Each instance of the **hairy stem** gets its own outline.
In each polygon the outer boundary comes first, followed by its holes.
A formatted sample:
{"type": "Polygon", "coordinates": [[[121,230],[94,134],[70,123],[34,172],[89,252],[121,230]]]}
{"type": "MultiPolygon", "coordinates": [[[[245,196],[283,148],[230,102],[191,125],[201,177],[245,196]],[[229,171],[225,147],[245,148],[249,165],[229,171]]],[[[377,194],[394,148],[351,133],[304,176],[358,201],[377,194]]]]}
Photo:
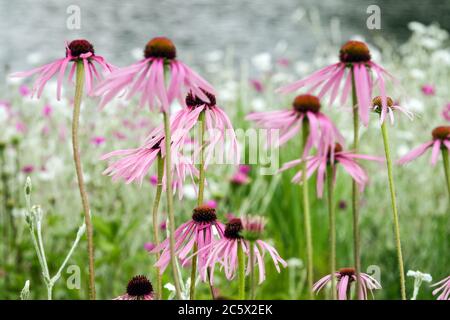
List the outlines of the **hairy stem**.
{"type": "Polygon", "coordinates": [[[302,143],[301,148],[302,168],[302,185],[301,187],[303,203],[304,223],[306,241],[307,265],[307,279],[309,299],[314,300],[313,287],[314,276],[313,273],[313,246],[312,241],[311,222],[310,213],[309,194],[308,187],[307,170],[306,155],[304,154],[306,143],[309,133],[309,126],[308,122],[304,121],[302,128],[302,143]]]}
{"type": "Polygon", "coordinates": [[[450,173],[449,156],[449,152],[447,148],[443,148],[442,151],[443,162],[446,180],[449,197],[450,199],[450,173]]]}
{"type": "Polygon", "coordinates": [[[334,165],[327,165],[327,184],[328,192],[327,196],[329,216],[329,230],[330,260],[329,262],[331,279],[331,283],[332,299],[337,301],[336,280],[335,274],[336,268],[336,231],[335,216],[334,193],[333,179],[334,175],[334,165]]]}
{"type": "MultiPolygon", "coordinates": [[[[159,232],[158,213],[160,201],[162,193],[162,181],[164,173],[164,160],[159,153],[157,163],[157,183],[156,192],[153,205],[152,214],[153,234],[155,246],[159,246],[159,232]]],[[[156,293],[156,299],[160,301],[162,294],[162,278],[160,272],[160,268],[156,266],[156,284],[157,288],[156,293]]],[[[156,254],[156,260],[158,261],[160,257],[160,253],[158,251],[156,254]]]]}
{"type": "Polygon", "coordinates": [[[181,300],[181,290],[179,276],[177,270],[177,266],[175,254],[175,238],[174,240],[175,226],[173,204],[172,176],[171,174],[172,170],[171,157],[171,138],[170,121],[170,117],[167,110],[163,112],[164,118],[165,140],[165,146],[166,154],[165,158],[166,170],[166,192],[167,208],[169,220],[169,231],[170,254],[174,280],[174,284],[176,291],[176,295],[177,299],[181,300]]]}
{"type": "Polygon", "coordinates": [[[242,240],[237,240],[238,242],[237,250],[238,260],[238,275],[239,295],[239,300],[245,300],[245,261],[244,254],[241,241],[244,241],[242,240]]]}
{"type": "Polygon", "coordinates": [[[96,300],[95,281],[94,250],[93,237],[93,231],[88,196],[85,188],[82,167],[79,148],[78,132],[79,126],[80,108],[82,99],[84,82],[84,71],[83,61],[79,60],[77,63],[76,72],[76,81],[73,113],[72,126],[72,139],[73,153],[79,190],[83,208],[87,233],[89,264],[89,296],[91,300],[96,300]]]}
{"type": "Polygon", "coordinates": [[[395,236],[398,264],[400,276],[400,280],[401,296],[402,300],[406,300],[405,278],[403,261],[401,243],[400,233],[400,229],[396,196],[392,164],[390,153],[390,149],[387,130],[386,121],[384,121],[381,127],[385,152],[387,164],[388,175],[390,192],[391,200],[393,215],[395,236]]]}
{"type": "Polygon", "coordinates": [[[255,252],[254,254],[255,246],[255,241],[250,241],[249,243],[250,251],[249,255],[250,263],[250,300],[254,300],[256,296],[256,287],[255,268],[254,264],[255,262],[255,252]]]}
{"type": "MultiPolygon", "coordinates": [[[[355,180],[352,180],[352,205],[353,227],[354,255],[354,265],[356,276],[356,287],[357,295],[358,299],[362,300],[362,291],[360,269],[361,271],[360,252],[360,243],[359,220],[359,194],[357,185],[355,180]]],[[[353,125],[354,132],[353,143],[353,152],[357,153],[359,146],[359,112],[357,102],[356,87],[353,66],[351,70],[352,82],[352,91],[353,125]]]]}

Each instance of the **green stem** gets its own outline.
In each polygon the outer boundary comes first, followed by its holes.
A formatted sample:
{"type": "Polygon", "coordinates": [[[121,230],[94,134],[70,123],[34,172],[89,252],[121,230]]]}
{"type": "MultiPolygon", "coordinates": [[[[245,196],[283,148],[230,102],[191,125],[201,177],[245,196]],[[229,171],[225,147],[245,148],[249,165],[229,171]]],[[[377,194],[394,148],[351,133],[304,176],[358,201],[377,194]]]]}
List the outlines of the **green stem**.
{"type": "Polygon", "coordinates": [[[197,260],[197,254],[198,247],[197,243],[194,243],[193,250],[192,264],[191,273],[190,293],[190,300],[195,300],[195,282],[196,278],[197,260]]]}
{"type": "Polygon", "coordinates": [[[443,162],[446,180],[448,192],[450,198],[450,175],[449,156],[449,152],[447,148],[443,148],[442,151],[443,162]]]}
{"type": "Polygon", "coordinates": [[[89,261],[89,296],[91,300],[95,300],[96,296],[95,285],[94,252],[93,237],[93,231],[91,219],[91,215],[87,193],[85,189],[82,167],[79,148],[78,132],[79,126],[80,108],[82,99],[84,82],[84,69],[83,60],[77,61],[75,94],[72,124],[72,136],[73,154],[78,182],[78,185],[82,203],[84,213],[87,232],[88,251],[89,261]]]}
{"type": "Polygon", "coordinates": [[[328,191],[327,198],[328,202],[329,220],[329,235],[330,255],[330,259],[329,263],[330,269],[331,281],[332,299],[337,301],[336,280],[335,274],[336,270],[336,228],[335,217],[334,194],[333,178],[334,176],[334,165],[327,165],[327,183],[328,191]]]}
{"type": "Polygon", "coordinates": [[[239,300],[245,300],[245,260],[241,240],[237,240],[238,242],[237,250],[238,260],[238,274],[239,294],[239,300]]]}
{"type": "Polygon", "coordinates": [[[313,252],[312,235],[311,228],[310,207],[309,200],[308,181],[306,171],[307,173],[307,165],[304,153],[305,148],[307,139],[309,134],[309,126],[308,122],[304,121],[302,128],[302,143],[301,148],[302,168],[302,187],[301,187],[303,203],[304,220],[304,224],[306,240],[307,266],[307,281],[308,287],[309,297],[312,301],[314,299],[313,288],[314,275],[313,274],[313,252]]]}
{"type": "Polygon", "coordinates": [[[165,146],[166,154],[165,158],[166,170],[166,190],[167,208],[169,220],[169,232],[170,254],[174,280],[174,284],[176,291],[176,296],[178,300],[181,300],[181,290],[179,276],[177,270],[177,266],[175,252],[175,238],[174,240],[175,226],[173,204],[173,200],[172,179],[171,174],[172,170],[171,157],[171,140],[170,121],[170,117],[168,112],[164,111],[163,114],[164,118],[165,140],[165,146]]]}
{"type": "Polygon", "coordinates": [[[249,258],[251,262],[250,265],[250,300],[254,300],[256,296],[256,283],[254,263],[255,263],[255,256],[254,252],[255,248],[255,243],[254,241],[250,241],[249,250],[250,248],[249,258]]]}
{"type": "Polygon", "coordinates": [[[387,125],[386,127],[386,121],[382,123],[381,129],[383,138],[385,153],[386,157],[390,191],[392,208],[393,214],[395,237],[397,254],[400,277],[401,296],[402,300],[406,300],[405,278],[403,261],[401,244],[399,220],[396,199],[395,185],[394,183],[392,163],[390,153],[390,148],[388,138],[387,125]]]}
{"type": "MultiPolygon", "coordinates": [[[[357,185],[355,180],[352,180],[352,205],[353,227],[354,255],[354,264],[356,276],[356,281],[357,295],[358,299],[362,300],[362,295],[361,276],[360,272],[361,268],[360,255],[360,244],[359,221],[359,194],[357,185]]],[[[352,82],[352,91],[353,125],[354,132],[353,143],[353,152],[357,153],[359,146],[359,112],[357,102],[355,79],[353,66],[351,70],[352,82]]]]}
{"type": "MultiPolygon", "coordinates": [[[[160,201],[162,193],[162,181],[164,173],[164,160],[159,153],[157,163],[157,183],[156,194],[154,200],[152,212],[153,235],[154,237],[155,246],[159,246],[159,232],[158,213],[160,201]]],[[[162,296],[162,278],[160,272],[160,268],[156,267],[156,284],[157,288],[156,293],[156,299],[160,300],[162,296]]],[[[158,261],[160,257],[160,253],[158,251],[156,254],[156,260],[158,261]]]]}

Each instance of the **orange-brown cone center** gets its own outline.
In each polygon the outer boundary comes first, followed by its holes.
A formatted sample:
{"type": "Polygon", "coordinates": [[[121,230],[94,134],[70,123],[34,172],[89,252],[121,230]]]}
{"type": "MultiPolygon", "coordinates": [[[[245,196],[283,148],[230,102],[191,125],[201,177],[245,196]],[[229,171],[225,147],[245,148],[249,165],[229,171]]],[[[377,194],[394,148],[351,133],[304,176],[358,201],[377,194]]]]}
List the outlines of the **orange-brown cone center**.
{"type": "Polygon", "coordinates": [[[309,111],[315,113],[319,112],[319,111],[321,107],[320,101],[316,96],[308,94],[302,94],[304,95],[299,95],[294,99],[293,103],[293,107],[297,112],[301,113],[305,113],[309,111]]]}
{"type": "Polygon", "coordinates": [[[149,57],[158,58],[174,59],[176,56],[176,48],[173,42],[169,39],[165,37],[156,37],[149,41],[145,47],[144,54],[145,58],[151,58],[149,57]]]}
{"type": "Polygon", "coordinates": [[[360,41],[349,41],[343,45],[340,50],[339,57],[341,62],[347,63],[360,62],[367,62],[371,60],[371,57],[369,49],[365,43],[360,41]]]}
{"type": "Polygon", "coordinates": [[[450,138],[450,126],[440,126],[433,129],[432,134],[433,139],[438,140],[444,140],[448,138],[450,138]]]}

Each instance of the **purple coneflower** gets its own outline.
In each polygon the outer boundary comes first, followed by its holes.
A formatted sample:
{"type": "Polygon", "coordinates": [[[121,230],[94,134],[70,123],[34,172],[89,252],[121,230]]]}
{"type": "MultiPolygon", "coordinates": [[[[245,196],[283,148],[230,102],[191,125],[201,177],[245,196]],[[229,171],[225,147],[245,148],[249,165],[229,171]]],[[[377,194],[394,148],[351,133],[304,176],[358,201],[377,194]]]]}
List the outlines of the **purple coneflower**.
{"type": "Polygon", "coordinates": [[[102,79],[101,75],[97,70],[95,64],[99,65],[106,74],[116,68],[110,64],[102,57],[94,53],[94,48],[92,44],[86,40],[82,39],[78,39],[66,44],[66,57],[62,58],[40,67],[24,72],[17,72],[10,75],[13,77],[26,77],[38,74],[36,81],[32,89],[32,96],[37,92],[37,96],[39,99],[46,84],[54,75],[58,74],[57,83],[57,100],[60,100],[61,94],[61,88],[66,70],[69,64],[72,63],[69,75],[69,80],[72,81],[76,70],[77,62],[82,62],[85,70],[85,84],[88,94],[92,94],[93,83],[102,79]]]}
{"type": "MultiPolygon", "coordinates": [[[[210,276],[210,282],[214,283],[214,270],[217,263],[224,269],[226,278],[230,280],[234,278],[238,271],[239,277],[239,295],[242,300],[245,294],[245,274],[250,274],[250,263],[245,270],[245,256],[250,256],[250,250],[249,241],[243,238],[244,227],[241,219],[237,218],[231,220],[225,225],[224,236],[220,239],[213,242],[202,250],[209,250],[207,259],[202,271],[203,279],[205,282],[208,274],[208,267],[211,271],[210,276]]],[[[264,256],[266,252],[270,255],[278,272],[280,272],[279,264],[287,266],[286,262],[280,257],[275,248],[260,239],[255,240],[254,253],[256,260],[253,264],[259,268],[259,284],[265,280],[265,273],[264,256]]],[[[244,232],[255,232],[250,229],[244,232]]],[[[246,227],[250,226],[246,221],[246,227]]],[[[201,253],[200,249],[198,252],[201,253]]]]}
{"type": "Polygon", "coordinates": [[[421,87],[421,89],[422,93],[427,96],[431,96],[435,95],[435,89],[433,85],[429,84],[426,84],[421,87]]]}
{"type": "Polygon", "coordinates": [[[432,285],[433,287],[438,286],[440,286],[439,287],[433,290],[432,294],[435,295],[439,293],[437,300],[450,300],[450,275],[442,280],[432,285]]]}
{"type": "Polygon", "coordinates": [[[153,287],[150,281],[144,275],[139,275],[132,278],[129,282],[127,286],[126,293],[114,299],[115,300],[153,300],[154,296],[153,287]]]}
{"type": "Polygon", "coordinates": [[[279,92],[286,93],[292,92],[304,87],[308,88],[310,93],[320,89],[317,97],[321,98],[330,92],[330,104],[333,104],[339,92],[341,86],[341,82],[344,82],[341,97],[341,104],[345,104],[349,95],[351,87],[355,90],[361,121],[366,125],[368,124],[371,99],[374,83],[378,83],[379,91],[385,105],[385,76],[393,78],[386,70],[371,60],[371,55],[369,49],[365,43],[358,41],[349,41],[341,47],[339,56],[340,62],[333,64],[322,69],[303,79],[286,86],[278,89],[279,92]],[[376,77],[373,80],[369,70],[373,70],[376,77]]]}
{"type": "MultiPolygon", "coordinates": [[[[354,160],[359,159],[382,162],[385,160],[381,158],[373,156],[359,154],[355,154],[349,151],[343,151],[342,146],[338,143],[336,143],[334,148],[329,148],[327,155],[306,156],[307,168],[307,173],[306,178],[309,179],[313,173],[317,171],[317,193],[319,197],[322,197],[326,171],[327,166],[330,162],[335,163],[339,163],[358,185],[361,193],[368,181],[368,176],[358,163],[354,160]]],[[[285,163],[279,171],[281,172],[296,166],[302,163],[302,159],[297,159],[292,161],[285,163]]],[[[303,171],[301,170],[292,178],[292,182],[297,183],[303,183],[303,171]]]]}
{"type": "Polygon", "coordinates": [[[394,124],[394,111],[398,111],[402,113],[411,120],[413,120],[413,113],[398,105],[389,97],[386,97],[386,101],[387,103],[383,106],[382,100],[382,96],[376,96],[372,101],[373,111],[380,114],[380,122],[382,125],[385,120],[387,115],[389,115],[390,120],[391,124],[394,124]]]}
{"type": "MultiPolygon", "coordinates": [[[[198,264],[200,270],[206,264],[206,260],[211,249],[210,245],[214,239],[214,236],[223,237],[224,231],[224,226],[221,222],[217,221],[216,210],[213,208],[205,205],[201,205],[193,210],[192,219],[177,228],[174,235],[175,239],[175,254],[181,261],[183,265],[189,260],[188,255],[195,247],[198,249],[193,251],[198,253],[198,264]]],[[[162,274],[170,262],[169,239],[166,239],[158,245],[151,251],[154,253],[161,252],[161,256],[156,265],[159,269],[162,274]]],[[[195,281],[195,279],[191,279],[191,281],[195,281]]]]}
{"type": "Polygon", "coordinates": [[[186,92],[192,91],[207,102],[207,98],[200,88],[214,94],[214,90],[210,84],[187,66],[176,58],[176,47],[170,39],[163,37],[156,37],[149,41],[144,50],[144,58],[138,62],[132,65],[113,72],[104,82],[97,87],[96,94],[102,96],[101,106],[103,106],[125,89],[129,89],[126,96],[128,99],[135,95],[140,94],[140,106],[148,105],[150,109],[154,109],[156,103],[158,103],[163,111],[167,111],[170,105],[175,99],[179,99],[181,105],[186,92]],[[165,67],[170,75],[170,81],[167,89],[165,82],[165,67]]]}
{"type": "MultiPolygon", "coordinates": [[[[336,288],[337,292],[337,296],[339,300],[346,300],[350,298],[351,284],[357,280],[354,268],[343,268],[334,274],[337,280],[337,284],[336,288]]],[[[364,273],[360,273],[361,281],[361,296],[363,300],[367,300],[368,296],[368,290],[373,295],[373,290],[381,289],[381,286],[378,281],[369,275],[364,273]]],[[[323,288],[331,281],[332,275],[326,275],[314,284],[313,290],[317,293],[323,288]]]]}
{"type": "Polygon", "coordinates": [[[290,109],[265,112],[257,112],[248,114],[246,119],[253,121],[258,125],[264,128],[271,129],[279,129],[280,133],[279,142],[274,146],[279,146],[284,144],[298,134],[303,126],[307,123],[309,132],[304,150],[304,155],[308,154],[312,147],[316,146],[321,143],[333,145],[336,140],[341,142],[343,139],[338,130],[329,118],[320,112],[321,105],[319,99],[315,96],[307,94],[303,94],[295,98],[290,109]]]}

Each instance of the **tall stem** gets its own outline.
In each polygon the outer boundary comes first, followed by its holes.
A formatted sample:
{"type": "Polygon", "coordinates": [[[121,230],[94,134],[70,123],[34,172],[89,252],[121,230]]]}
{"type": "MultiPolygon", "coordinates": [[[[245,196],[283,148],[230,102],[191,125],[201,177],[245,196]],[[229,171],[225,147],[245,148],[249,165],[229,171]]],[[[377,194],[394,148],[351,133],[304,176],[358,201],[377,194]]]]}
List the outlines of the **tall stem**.
{"type": "Polygon", "coordinates": [[[170,121],[170,117],[168,111],[164,111],[163,114],[164,118],[165,140],[165,146],[166,154],[165,158],[166,170],[166,190],[167,208],[169,220],[169,231],[170,254],[172,267],[173,271],[174,283],[176,294],[177,299],[181,300],[181,290],[179,276],[177,270],[177,266],[175,254],[175,238],[174,240],[175,226],[173,204],[172,175],[171,174],[172,170],[171,157],[171,140],[170,121]]]}
{"type": "Polygon", "coordinates": [[[313,290],[313,282],[314,278],[313,271],[313,247],[312,242],[311,221],[310,216],[309,193],[308,189],[307,168],[306,157],[304,153],[305,148],[307,139],[309,134],[309,125],[307,121],[304,121],[302,127],[302,143],[301,148],[302,168],[302,187],[301,187],[303,203],[304,223],[306,242],[307,264],[307,280],[309,297],[311,300],[314,299],[313,290]]]}
{"type": "Polygon", "coordinates": [[[329,235],[330,255],[330,259],[329,263],[330,269],[331,281],[332,299],[337,301],[336,280],[335,274],[336,270],[336,235],[335,216],[334,193],[333,179],[334,175],[334,166],[330,164],[327,167],[327,184],[328,192],[327,196],[329,216],[329,235]]]}
{"type": "MultiPolygon", "coordinates": [[[[360,255],[360,244],[359,221],[359,194],[357,185],[355,180],[352,180],[352,205],[353,227],[354,253],[354,264],[356,276],[356,287],[357,295],[358,299],[362,300],[362,295],[361,276],[360,272],[361,268],[360,255]]],[[[353,143],[353,152],[357,153],[359,146],[359,112],[357,102],[355,79],[353,66],[351,70],[352,82],[353,125],[354,132],[353,143]]]]}
{"type": "MultiPolygon", "coordinates": [[[[198,120],[200,127],[200,159],[199,170],[198,193],[197,206],[203,205],[204,195],[205,171],[204,165],[205,161],[204,156],[204,140],[206,124],[205,123],[205,111],[203,110],[200,114],[198,120]]],[[[198,259],[196,254],[198,249],[197,243],[195,243],[193,247],[192,267],[191,272],[190,295],[190,300],[195,300],[195,288],[196,284],[195,282],[197,271],[197,261],[198,259]]]]}
{"type": "Polygon", "coordinates": [[[245,300],[245,262],[243,250],[241,241],[244,241],[242,240],[237,240],[238,242],[237,250],[238,260],[238,275],[239,295],[239,300],[245,300]]]}
{"type": "Polygon", "coordinates": [[[250,300],[254,300],[256,296],[256,288],[255,269],[254,265],[255,261],[255,254],[254,252],[255,248],[255,244],[254,240],[249,242],[250,251],[249,255],[250,263],[250,300]]]}
{"type": "Polygon", "coordinates": [[[443,148],[442,151],[443,162],[446,180],[449,197],[450,199],[450,173],[449,156],[449,152],[447,148],[443,148]]]}
{"type": "MultiPolygon", "coordinates": [[[[162,193],[162,181],[164,173],[164,160],[159,153],[157,164],[157,185],[156,192],[153,205],[152,214],[153,234],[154,238],[155,246],[159,246],[159,232],[158,213],[160,201],[162,193]]],[[[157,283],[156,297],[158,300],[161,299],[162,293],[162,278],[160,272],[160,268],[156,266],[156,285],[157,283]]],[[[158,261],[160,257],[160,253],[158,251],[156,254],[156,260],[158,261]]]]}
{"type": "Polygon", "coordinates": [[[381,127],[385,152],[387,164],[389,183],[390,192],[393,215],[395,236],[397,254],[400,277],[400,281],[401,295],[402,300],[406,300],[405,278],[403,261],[401,244],[399,220],[396,199],[395,185],[394,183],[392,163],[390,155],[390,148],[388,138],[387,125],[386,127],[386,120],[381,127]]]}
{"type": "Polygon", "coordinates": [[[82,167],[80,156],[78,134],[79,125],[80,109],[82,99],[84,82],[84,72],[85,72],[82,59],[77,62],[76,73],[76,81],[73,113],[72,126],[72,136],[73,154],[78,182],[78,185],[84,213],[87,232],[88,251],[89,259],[89,296],[91,300],[95,300],[96,296],[95,285],[94,252],[93,237],[93,231],[88,196],[85,188],[82,167]]]}

